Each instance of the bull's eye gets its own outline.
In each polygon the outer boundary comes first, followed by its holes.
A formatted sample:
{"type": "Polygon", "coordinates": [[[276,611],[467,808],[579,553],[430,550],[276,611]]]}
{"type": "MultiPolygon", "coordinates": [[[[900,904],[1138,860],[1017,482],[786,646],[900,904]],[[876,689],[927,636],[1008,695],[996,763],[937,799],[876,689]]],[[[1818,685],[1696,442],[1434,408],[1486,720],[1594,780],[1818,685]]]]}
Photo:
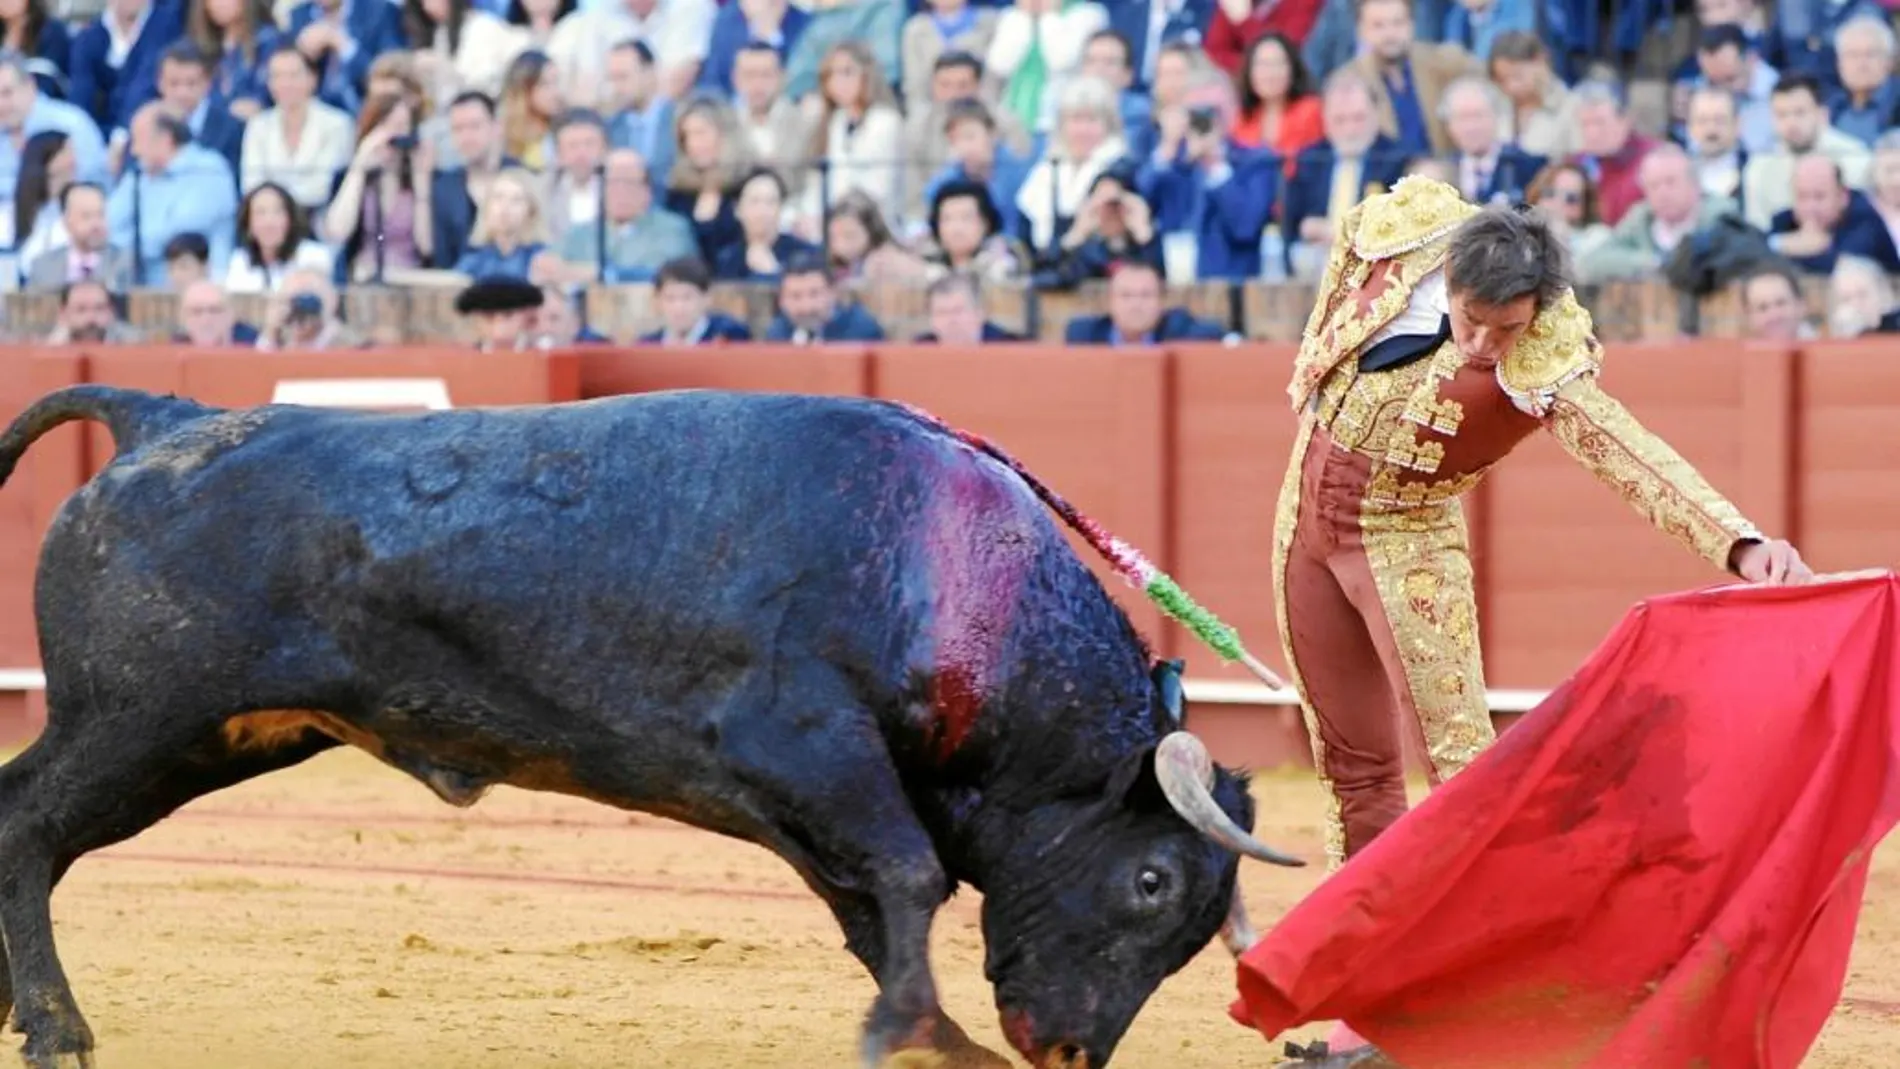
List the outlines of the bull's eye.
{"type": "Polygon", "coordinates": [[[1151,868],[1143,868],[1138,875],[1138,887],[1142,895],[1149,898],[1158,897],[1166,886],[1166,877],[1160,872],[1151,868]]]}

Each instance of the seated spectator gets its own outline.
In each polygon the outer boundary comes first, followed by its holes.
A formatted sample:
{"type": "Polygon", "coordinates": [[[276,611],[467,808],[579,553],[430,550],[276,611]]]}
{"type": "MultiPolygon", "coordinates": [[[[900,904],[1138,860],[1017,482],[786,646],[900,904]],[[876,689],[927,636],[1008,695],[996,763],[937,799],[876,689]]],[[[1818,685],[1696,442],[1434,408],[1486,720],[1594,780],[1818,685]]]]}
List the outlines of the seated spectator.
{"type": "Polygon", "coordinates": [[[114,293],[125,293],[133,287],[133,263],[128,249],[111,245],[106,213],[106,194],[99,186],[89,183],[74,183],[63,190],[59,204],[69,242],[65,246],[42,253],[28,265],[26,288],[31,291],[53,292],[70,283],[89,279],[99,281],[114,293]]]}
{"type": "Polygon", "coordinates": [[[1828,334],[1836,338],[1852,338],[1871,333],[1892,333],[1900,330],[1900,309],[1896,309],[1894,289],[1890,276],[1880,265],[1863,257],[1848,254],[1839,256],[1829,277],[1828,298],[1828,334]]]}
{"type": "Polygon", "coordinates": [[[180,290],[209,277],[209,245],[203,234],[192,232],[177,235],[167,242],[163,250],[166,267],[167,284],[175,290],[180,290]]]}
{"type": "Polygon", "coordinates": [[[1493,41],[1486,71],[1508,102],[1501,137],[1531,155],[1553,160],[1571,157],[1582,148],[1576,113],[1577,102],[1563,79],[1553,69],[1549,50],[1534,32],[1515,30],[1501,34],[1493,41]]]}
{"type": "Polygon", "coordinates": [[[65,284],[60,291],[60,303],[57,324],[44,340],[50,344],[128,344],[142,340],[140,334],[125,323],[120,313],[117,298],[98,280],[82,280],[65,284]]]}
{"type": "Polygon", "coordinates": [[[1186,308],[1163,308],[1164,289],[1161,271],[1152,263],[1136,260],[1116,263],[1109,277],[1106,315],[1071,318],[1065,329],[1065,343],[1073,345],[1106,345],[1110,346],[1151,345],[1174,341],[1220,341],[1227,333],[1219,324],[1197,319],[1186,308]]]}
{"type": "MultiPolygon", "coordinates": [[[[1091,34],[1084,47],[1079,73],[1102,81],[1117,93],[1125,139],[1131,155],[1138,159],[1143,159],[1153,152],[1155,134],[1151,101],[1146,92],[1136,89],[1131,42],[1115,28],[1103,28],[1091,34]]],[[[1045,94],[1043,128],[1053,127],[1055,94],[1045,94]]]]}
{"type": "Polygon", "coordinates": [[[563,88],[574,102],[592,105],[603,82],[606,53],[615,42],[632,39],[646,40],[662,64],[660,72],[663,94],[676,99],[685,95],[697,81],[704,66],[718,13],[716,0],[603,0],[599,3],[580,3],[578,14],[563,21],[550,42],[547,50],[563,74],[563,88]]]}
{"type": "Polygon", "coordinates": [[[123,131],[137,102],[144,97],[143,88],[131,84],[139,71],[152,61],[156,53],[184,32],[183,5],[175,0],[109,0],[103,12],[86,25],[73,39],[71,81],[65,98],[91,115],[100,131],[123,131]]]}
{"type": "Polygon", "coordinates": [[[1058,246],[1059,256],[1053,268],[1054,278],[1042,282],[1068,288],[1087,281],[1108,277],[1114,263],[1138,260],[1163,271],[1162,239],[1154,222],[1152,207],[1139,190],[1130,164],[1124,163],[1096,176],[1088,195],[1058,246]]]}
{"type": "MultiPolygon", "coordinates": [[[[786,77],[780,53],[769,45],[755,44],[741,49],[735,60],[733,76],[735,91],[730,109],[721,104],[717,114],[724,140],[732,142],[732,151],[745,159],[771,167],[783,175],[803,175],[807,169],[811,138],[808,119],[797,103],[784,93],[786,77]]],[[[795,195],[803,188],[796,181],[790,185],[795,195]]],[[[684,131],[680,132],[680,142],[684,143],[684,131]]]]}
{"type": "Polygon", "coordinates": [[[296,269],[287,273],[279,288],[268,299],[265,324],[256,343],[260,351],[300,350],[305,351],[324,351],[359,347],[360,341],[338,318],[339,298],[327,275],[305,269],[296,269]]]}
{"type": "Polygon", "coordinates": [[[28,138],[43,132],[63,133],[74,158],[73,178],[105,185],[110,181],[106,149],[99,130],[85,110],[41,92],[27,69],[25,56],[13,51],[0,51],[0,126],[14,135],[0,142],[0,191],[16,188],[21,165],[17,138],[28,138]]]}
{"type": "Polygon", "coordinates": [[[493,177],[469,238],[471,246],[452,270],[473,277],[497,275],[521,276],[537,282],[558,270],[558,257],[548,252],[545,216],[537,196],[538,184],[528,171],[508,167],[493,177]]]}
{"type": "Polygon", "coordinates": [[[822,256],[814,252],[800,255],[787,262],[779,285],[778,300],[779,311],[769,326],[763,340],[801,345],[829,342],[864,342],[885,340],[885,332],[867,310],[854,302],[841,304],[822,256]]]}
{"type": "Polygon", "coordinates": [[[480,276],[457,295],[454,306],[457,313],[474,322],[478,336],[476,350],[485,353],[525,351],[535,348],[534,326],[544,301],[542,290],[522,277],[509,274],[480,276]]]}
{"type": "MultiPolygon", "coordinates": [[[[743,240],[735,206],[742,183],[755,171],[754,157],[744,139],[736,135],[732,111],[716,100],[700,97],[687,102],[680,111],[676,133],[677,151],[673,168],[667,179],[663,206],[693,223],[702,259],[713,265],[722,251],[743,240]]],[[[782,178],[778,184],[782,200],[785,185],[782,178]]]]}
{"type": "Polygon", "coordinates": [[[41,92],[64,99],[71,74],[72,37],[62,12],[54,12],[46,0],[11,0],[0,7],[0,41],[6,49],[18,51],[32,61],[36,70],[35,79],[41,92]]]}
{"type": "Polygon", "coordinates": [[[1745,210],[1743,176],[1748,158],[1748,151],[1740,145],[1735,98],[1725,90],[1703,87],[1693,91],[1689,98],[1685,145],[1689,150],[1699,185],[1707,196],[1727,198],[1745,210]]]}
{"type": "MultiPolygon", "coordinates": [[[[358,111],[369,94],[368,77],[372,63],[381,55],[404,48],[401,4],[356,3],[352,0],[302,0],[290,10],[286,34],[298,52],[311,60],[317,80],[316,91],[323,103],[349,115],[358,111]]],[[[272,85],[271,95],[281,107],[282,97],[272,85]]]]}
{"type": "Polygon", "coordinates": [[[656,277],[656,300],[662,327],[639,337],[640,343],[682,346],[751,341],[751,332],[745,324],[710,307],[711,276],[705,264],[694,255],[673,260],[662,265],[656,277]]]}
{"type": "Polygon", "coordinates": [[[1831,272],[1839,255],[1852,254],[1872,260],[1891,273],[1900,273],[1900,251],[1880,214],[1862,191],[1845,186],[1840,165],[1825,156],[1817,154],[1800,157],[1793,172],[1793,207],[1777,212],[1769,231],[1769,245],[1803,271],[1823,275],[1831,272]]]}
{"type": "Polygon", "coordinates": [[[1885,132],[1900,125],[1900,75],[1895,74],[1896,46],[1894,28],[1885,16],[1856,15],[1845,20],[1834,33],[1840,87],[1828,93],[1828,110],[1833,128],[1870,146],[1885,132]]]}
{"type": "Polygon", "coordinates": [[[929,226],[932,247],[926,258],[930,277],[951,273],[967,273],[986,282],[1015,279],[1027,274],[1034,260],[1028,250],[1001,230],[1002,220],[988,189],[976,181],[956,180],[938,186],[930,207],[929,226]]]}
{"type": "Polygon", "coordinates": [[[887,79],[870,48],[861,42],[846,39],[829,48],[819,68],[819,90],[805,99],[810,158],[825,161],[825,181],[814,177],[806,182],[793,230],[815,240],[828,209],[835,209],[838,199],[853,190],[862,190],[878,204],[899,205],[900,180],[904,151],[902,118],[887,79]]]}
{"type": "Polygon", "coordinates": [[[944,121],[940,130],[948,149],[948,161],[924,188],[924,204],[933,204],[944,186],[951,183],[978,183],[986,187],[1004,233],[1019,240],[1026,235],[1026,221],[1016,206],[1023,184],[1032,168],[1032,161],[1013,152],[1000,134],[991,110],[980,101],[972,99],[956,101],[944,109],[944,121]]]}
{"type": "MultiPolygon", "coordinates": [[[[932,91],[940,57],[960,53],[979,64],[978,77],[982,77],[978,58],[986,53],[993,41],[1000,12],[994,6],[979,6],[967,0],[923,0],[922,8],[908,18],[902,30],[901,49],[902,96],[906,111],[914,115],[928,110],[931,103],[941,101],[932,91]]],[[[967,96],[976,96],[974,89],[967,96]]]]}
{"type": "MultiPolygon", "coordinates": [[[[500,95],[504,76],[513,62],[529,45],[528,33],[466,0],[402,0],[403,45],[415,51],[416,73],[431,104],[440,107],[467,90],[478,90],[495,99],[500,95]]],[[[374,96],[374,86],[365,91],[374,96]]]]}
{"type": "Polygon", "coordinates": [[[580,312],[585,303],[584,294],[578,292],[571,296],[557,286],[542,286],[543,301],[536,311],[531,323],[535,347],[543,350],[562,348],[577,345],[611,345],[613,340],[592,327],[581,322],[580,312]]]}
{"type": "Polygon", "coordinates": [[[427,262],[436,268],[451,269],[466,250],[467,237],[491,179],[503,167],[518,167],[520,162],[509,159],[501,151],[500,131],[493,100],[473,89],[457,96],[448,109],[450,148],[459,162],[451,167],[434,167],[430,185],[432,250],[427,262]]]}
{"type": "Polygon", "coordinates": [[[24,270],[43,254],[65,245],[68,239],[60,206],[61,195],[76,179],[75,157],[69,137],[58,131],[44,131],[28,137],[20,155],[18,173],[10,211],[1,216],[12,231],[0,245],[16,247],[18,265],[24,270]]]}
{"type": "Polygon", "coordinates": [[[1320,0],[1230,0],[1215,5],[1212,18],[1207,28],[1205,48],[1210,60],[1229,75],[1238,78],[1246,74],[1257,42],[1268,36],[1278,37],[1282,42],[1304,41],[1312,30],[1323,4],[1320,0]]]}
{"type": "Polygon", "coordinates": [[[740,232],[732,243],[720,249],[713,263],[713,276],[720,281],[769,281],[779,277],[786,262],[801,255],[817,255],[816,247],[803,239],[785,232],[782,226],[786,186],[776,172],[765,168],[757,168],[744,178],[739,187],[736,211],[740,232]]]}
{"type": "Polygon", "coordinates": [[[979,161],[972,166],[988,175],[1000,157],[1012,161],[1001,169],[1014,171],[1014,181],[1019,182],[1031,162],[1027,155],[1030,144],[1028,135],[1017,125],[1002,126],[991,102],[986,100],[981,61],[967,52],[947,52],[938,57],[929,79],[926,100],[912,104],[904,122],[902,141],[905,156],[904,203],[895,214],[909,220],[921,220],[937,176],[951,171],[967,156],[979,161]],[[952,120],[976,119],[984,124],[982,145],[977,144],[977,131],[969,131],[970,140],[960,145],[949,130],[952,120]]]}
{"type": "Polygon", "coordinates": [[[1434,108],[1445,87],[1460,76],[1482,74],[1482,64],[1459,44],[1419,39],[1411,0],[1359,0],[1354,27],[1362,48],[1345,69],[1355,70],[1377,95],[1380,133],[1396,142],[1403,151],[1443,155],[1452,149],[1444,124],[1434,108]]]}
{"type": "Polygon", "coordinates": [[[1541,22],[1541,5],[1535,0],[1457,0],[1445,6],[1442,30],[1437,36],[1426,34],[1432,39],[1459,47],[1481,61],[1487,60],[1495,48],[1496,42],[1506,34],[1516,32],[1536,32],[1541,22]]]}
{"type": "Polygon", "coordinates": [[[1696,89],[1713,88],[1727,92],[1736,107],[1739,141],[1746,150],[1757,153],[1772,151],[1776,136],[1770,97],[1781,75],[1754,52],[1740,26],[1732,23],[1704,27],[1698,40],[1696,55],[1697,75],[1678,83],[1677,99],[1682,104],[1681,115],[1671,132],[1676,136],[1684,136],[1689,95],[1696,89]]]}
{"type": "MultiPolygon", "coordinates": [[[[1026,219],[1031,247],[1039,251],[1052,249],[1060,237],[1070,233],[1077,214],[1091,196],[1098,177],[1128,154],[1114,91],[1099,79],[1080,77],[1067,82],[1059,92],[1054,131],[1044,155],[1030,168],[1021,185],[1014,205],[1026,219]]],[[[1134,184],[1132,169],[1123,184],[1134,184]]]]}
{"type": "MultiPolygon", "coordinates": [[[[1061,97],[1071,79],[1078,75],[1083,48],[1093,33],[1108,26],[1107,8],[1091,0],[1066,0],[1060,4],[1042,0],[1019,0],[1002,11],[984,60],[988,75],[1003,87],[997,96],[999,111],[1008,113],[1025,128],[1038,131],[1049,128],[1043,120],[1047,96],[1061,97]]],[[[1110,88],[1106,105],[1115,111],[1115,130],[1120,131],[1119,107],[1110,88]]]]}
{"type": "Polygon", "coordinates": [[[916,337],[916,342],[960,346],[974,346],[986,343],[1015,342],[1025,340],[990,321],[985,316],[979,283],[973,276],[960,272],[952,272],[931,283],[926,292],[930,330],[916,337]]]}
{"type": "MultiPolygon", "coordinates": [[[[239,125],[264,109],[269,99],[264,70],[271,55],[288,44],[279,30],[269,0],[184,0],[186,36],[178,43],[190,43],[209,64],[210,106],[214,111],[235,121],[239,125]]],[[[163,80],[163,70],[141,73],[140,84],[155,84],[163,80]]],[[[160,53],[161,65],[166,53],[160,53]]]]}
{"type": "Polygon", "coordinates": [[[1759,229],[1771,230],[1775,217],[1793,203],[1794,174],[1798,161],[1811,154],[1834,161],[1848,186],[1858,189],[1865,187],[1870,161],[1868,145],[1833,128],[1821,103],[1821,89],[1817,80],[1805,75],[1787,75],[1778,82],[1770,98],[1777,141],[1771,151],[1751,155],[1744,170],[1744,203],[1748,221],[1759,229]]]}
{"type": "Polygon", "coordinates": [[[1283,164],[1283,172],[1290,177],[1297,154],[1320,141],[1324,135],[1320,102],[1297,50],[1287,37],[1270,31],[1254,39],[1245,52],[1236,74],[1238,110],[1229,134],[1237,145],[1269,152],[1283,164]]]}
{"type": "Polygon", "coordinates": [[[1322,93],[1323,140],[1299,154],[1292,178],[1288,180],[1282,200],[1281,226],[1286,242],[1286,272],[1297,279],[1316,279],[1331,246],[1334,226],[1344,213],[1364,198],[1391,187],[1401,175],[1406,154],[1395,141],[1379,132],[1374,93],[1369,83],[1352,68],[1344,68],[1330,76],[1322,93]]]}
{"type": "Polygon", "coordinates": [[[868,281],[879,286],[920,284],[926,271],[925,262],[896,241],[879,208],[862,190],[854,190],[839,199],[827,224],[827,244],[835,282],[868,281]]]}
{"type": "Polygon", "coordinates": [[[548,44],[561,21],[579,9],[575,0],[508,0],[503,17],[507,23],[525,32],[531,49],[546,51],[548,44]]]}
{"type": "Polygon", "coordinates": [[[1745,277],[1740,284],[1744,321],[1744,336],[1756,340],[1786,343],[1813,339],[1817,335],[1808,320],[1807,305],[1798,277],[1789,269],[1777,266],[1763,268],[1745,277]]]}
{"type": "MultiPolygon", "coordinates": [[[[241,188],[248,192],[269,181],[287,189],[306,212],[318,212],[329,203],[340,173],[348,167],[354,150],[355,134],[352,116],[316,98],[319,63],[297,49],[283,49],[271,58],[267,70],[273,105],[246,122],[241,140],[241,188]]],[[[327,22],[311,26],[312,32],[332,25],[327,22]]]]}
{"type": "Polygon", "coordinates": [[[549,232],[554,235],[566,235],[573,226],[592,224],[598,217],[603,190],[598,177],[608,150],[606,125],[600,115],[592,110],[579,108],[566,111],[556,124],[553,166],[545,172],[548,180],[542,202],[546,209],[549,232]]]}
{"type": "MultiPolygon", "coordinates": [[[[705,58],[695,82],[697,89],[725,97],[734,93],[734,69],[738,54],[747,47],[758,44],[772,49],[781,64],[796,45],[814,16],[801,5],[784,0],[748,0],[744,3],[723,3],[712,22],[710,37],[705,40],[705,58]]],[[[904,50],[905,63],[910,61],[910,38],[906,27],[904,50]]]]}
{"type": "Polygon", "coordinates": [[[1595,187],[1598,207],[1603,223],[1614,227],[1641,196],[1636,177],[1642,159],[1658,142],[1634,130],[1628,115],[1620,86],[1594,80],[1583,84],[1574,91],[1579,150],[1570,161],[1581,165],[1595,187]]]}
{"type": "Polygon", "coordinates": [[[329,241],[340,244],[338,276],[347,281],[381,279],[387,270],[413,270],[430,265],[435,242],[433,198],[435,158],[434,142],[416,137],[416,104],[400,96],[377,92],[370,97],[357,121],[357,148],[323,216],[322,231],[329,241]]]}
{"type": "Polygon", "coordinates": [[[519,54],[508,68],[497,104],[502,130],[503,152],[537,173],[554,167],[553,125],[564,108],[556,68],[544,53],[530,50],[519,54]]]}
{"type": "Polygon", "coordinates": [[[635,40],[617,43],[607,56],[607,89],[602,110],[606,117],[609,144],[613,147],[633,150],[643,159],[656,182],[662,182],[670,171],[676,149],[674,138],[675,105],[672,99],[659,95],[655,61],[650,49],[644,42],[635,40]]]}
{"type": "Polygon", "coordinates": [[[256,347],[258,332],[255,327],[236,318],[223,288],[208,279],[199,279],[184,287],[179,298],[180,329],[175,332],[174,340],[192,345],[196,348],[256,347]]]}
{"type": "Polygon", "coordinates": [[[643,282],[667,262],[697,254],[697,243],[690,223],[676,214],[655,205],[651,181],[645,162],[631,149],[615,149],[606,156],[606,218],[604,227],[593,221],[571,224],[562,236],[561,258],[574,269],[567,274],[571,281],[581,282],[598,277],[607,282],[643,282]],[[602,263],[601,233],[606,232],[608,255],[602,263]]]}
{"type": "Polygon", "coordinates": [[[1882,134],[1874,143],[1870,177],[1867,193],[1870,202],[1880,216],[1889,235],[1900,248],[1900,129],[1882,134]]]}
{"type": "Polygon", "coordinates": [[[1609,239],[1575,260],[1578,280],[1586,284],[1615,279],[1639,280],[1659,277],[1679,244],[1714,227],[1726,216],[1737,216],[1736,222],[1744,225],[1733,202],[1706,196],[1696,182],[1692,162],[1685,151],[1673,143],[1664,143],[1649,152],[1638,171],[1643,197],[1611,232],[1609,239]]]}
{"type": "Polygon", "coordinates": [[[1279,191],[1281,169],[1276,159],[1231,144],[1224,133],[1229,124],[1212,108],[1195,111],[1175,159],[1151,162],[1141,184],[1156,207],[1155,225],[1168,236],[1163,240],[1191,245],[1193,256],[1187,260],[1198,279],[1241,281],[1261,275],[1261,234],[1271,215],[1279,191]]]}
{"type": "Polygon", "coordinates": [[[245,120],[236,116],[225,101],[217,97],[215,81],[219,68],[212,56],[188,38],[169,45],[156,56],[157,100],[174,117],[185,123],[194,143],[211,150],[225,159],[235,179],[240,167],[245,120]]]}
{"type": "Polygon", "coordinates": [[[1487,80],[1472,75],[1451,82],[1438,104],[1454,151],[1450,157],[1458,178],[1452,183],[1472,204],[1523,202],[1526,187],[1547,162],[1499,139],[1498,133],[1505,104],[1502,94],[1487,80]]]}
{"type": "Polygon", "coordinates": [[[1187,130],[1188,115],[1196,86],[1219,73],[1196,43],[1180,38],[1159,49],[1153,68],[1153,77],[1149,95],[1149,122],[1143,130],[1122,130],[1128,153],[1141,161],[1153,155],[1168,160],[1174,157],[1187,130]]]}
{"type": "Polygon", "coordinates": [[[1597,205],[1595,188],[1581,166],[1575,162],[1548,165],[1532,182],[1526,193],[1527,200],[1544,214],[1556,234],[1565,240],[1574,262],[1591,257],[1596,249],[1609,240],[1611,231],[1602,221],[1597,205]]]}
{"type": "Polygon", "coordinates": [[[165,251],[168,241],[182,233],[204,234],[209,244],[209,269],[219,277],[226,270],[236,230],[236,183],[225,157],[191,142],[188,128],[160,103],[145,104],[133,117],[129,147],[138,170],[120,181],[109,196],[108,215],[113,244],[134,251],[139,263],[135,280],[146,286],[167,286],[165,251]]]}
{"type": "Polygon", "coordinates": [[[305,211],[283,186],[266,182],[250,192],[241,203],[237,224],[237,239],[224,282],[228,293],[274,292],[287,272],[301,268],[330,275],[335,268],[331,251],[312,236],[305,211]]]}

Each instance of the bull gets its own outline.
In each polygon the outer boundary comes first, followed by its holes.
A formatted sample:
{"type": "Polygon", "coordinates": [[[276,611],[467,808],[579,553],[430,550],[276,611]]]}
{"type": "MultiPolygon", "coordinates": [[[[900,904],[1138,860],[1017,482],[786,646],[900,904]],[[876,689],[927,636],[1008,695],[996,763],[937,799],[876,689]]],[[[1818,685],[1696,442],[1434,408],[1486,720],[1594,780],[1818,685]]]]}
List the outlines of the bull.
{"type": "Polygon", "coordinates": [[[0,436],[0,485],[36,438],[72,419],[104,423],[116,442],[113,459],[63,504],[44,537],[34,596],[49,715],[41,736],[0,771],[0,917],[7,989],[28,1066],[91,1065],[95,1043],[55,952],[49,895],[77,857],[138,834],[189,801],[342,745],[358,747],[462,807],[496,784],[574,795],[756,843],[782,857],[829,908],[877,989],[859,1038],[864,1064],[1010,1064],[974,1043],[940,1007],[927,945],[934,914],[960,884],[980,891],[986,970],[1008,1043],[1035,1066],[1100,1069],[1154,990],[1223,931],[1236,953],[1251,939],[1237,889],[1238,856],[1301,865],[1255,839],[1246,775],[1219,767],[1180,722],[1179,662],[1159,662],[1044,509],[1062,502],[1001,451],[892,402],[686,390],[556,405],[416,414],[272,406],[233,410],[97,384],[42,396],[0,436]]]}

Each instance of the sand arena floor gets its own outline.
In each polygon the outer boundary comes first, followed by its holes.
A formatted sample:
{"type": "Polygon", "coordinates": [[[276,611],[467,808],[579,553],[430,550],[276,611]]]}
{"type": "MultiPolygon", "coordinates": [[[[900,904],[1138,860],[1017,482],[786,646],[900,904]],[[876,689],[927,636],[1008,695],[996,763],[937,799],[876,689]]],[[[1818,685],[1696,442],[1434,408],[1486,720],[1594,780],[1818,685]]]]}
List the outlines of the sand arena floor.
{"type": "MultiPolygon", "coordinates": [[[[499,789],[472,810],[449,809],[419,785],[351,750],[201,800],[138,838],[80,861],[53,898],[62,956],[99,1041],[100,1069],[417,1069],[853,1067],[856,1026],[874,991],[824,909],[776,858],[759,849],[658,820],[559,797],[499,789]]],[[[1900,1063],[1900,850],[1879,857],[1845,999],[1807,1064],[1818,1069],[1891,1069],[1900,1063]]],[[[1231,961],[1216,943],[1160,990],[1128,1035],[1115,1064],[1186,1069],[1271,1065],[1279,1051],[1224,1017],[1233,990],[1231,961]]],[[[1003,1049],[981,967],[976,901],[962,895],[941,914],[934,938],[946,1005],[981,1043],[1003,1049]]],[[[1321,796],[1309,778],[1290,772],[1259,777],[1265,838],[1317,858],[1321,796]]],[[[1271,921],[1318,878],[1315,871],[1245,868],[1249,905],[1257,921],[1271,921]]],[[[0,1065],[14,1064],[19,1036],[8,1033],[0,1065]]]]}

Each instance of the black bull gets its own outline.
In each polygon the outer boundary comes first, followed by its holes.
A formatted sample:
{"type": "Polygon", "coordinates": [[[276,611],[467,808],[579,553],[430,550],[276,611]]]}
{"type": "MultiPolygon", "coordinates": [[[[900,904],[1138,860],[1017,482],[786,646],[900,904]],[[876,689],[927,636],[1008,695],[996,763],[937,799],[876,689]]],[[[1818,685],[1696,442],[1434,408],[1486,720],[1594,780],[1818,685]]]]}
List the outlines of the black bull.
{"type": "Polygon", "coordinates": [[[0,482],[35,438],[69,419],[105,422],[118,455],[64,504],[43,542],[35,606],[50,715],[42,736],[0,772],[0,914],[7,989],[30,1066],[89,1064],[94,1041],[56,957],[48,903],[53,886],[79,856],[135,835],[192,799],[349,743],[466,806],[498,782],[661,815],[761,845],[784,858],[830,908],[879,990],[863,1028],[864,1061],[950,1051],[949,1063],[998,1064],[941,1011],[927,952],[933,914],[961,882],[981,891],[987,969],[1009,1042],[1036,1065],[1102,1067],[1149,995],[1223,929],[1233,947],[1249,938],[1236,891],[1237,853],[1297,865],[1255,841],[1247,786],[1178,726],[1180,691],[1041,506],[1047,491],[913,411],[877,401],[691,391],[522,408],[400,415],[284,407],[229,411],[105,386],[76,386],[41,398],[0,437],[0,482]]]}

